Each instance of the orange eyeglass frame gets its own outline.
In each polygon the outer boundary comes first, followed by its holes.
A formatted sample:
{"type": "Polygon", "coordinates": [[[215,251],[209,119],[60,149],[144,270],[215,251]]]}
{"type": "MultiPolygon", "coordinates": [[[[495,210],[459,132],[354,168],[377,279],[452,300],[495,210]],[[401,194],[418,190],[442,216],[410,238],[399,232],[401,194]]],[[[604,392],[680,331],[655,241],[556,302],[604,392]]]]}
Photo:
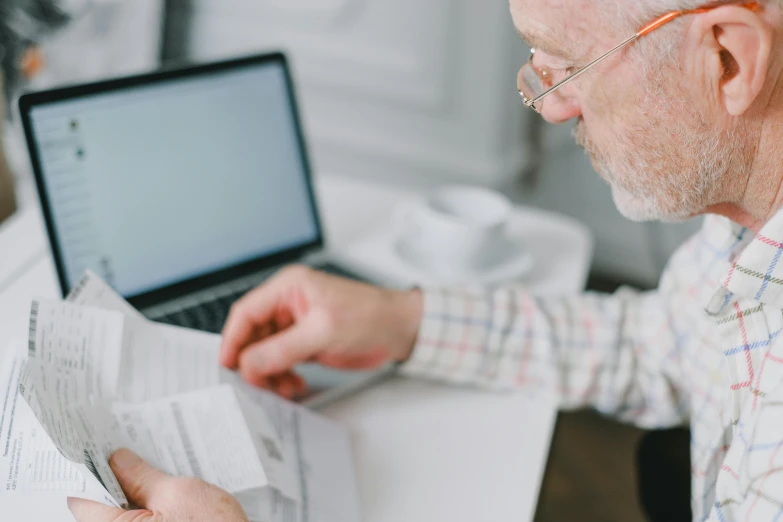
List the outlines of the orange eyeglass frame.
{"type": "MultiPolygon", "coordinates": [[[[701,14],[730,4],[725,3],[717,5],[710,5],[693,9],[668,12],[643,27],[635,34],[622,42],[615,47],[553,86],[548,87],[544,92],[533,98],[529,99],[520,86],[518,86],[519,94],[523,98],[524,104],[537,112],[540,112],[540,103],[545,97],[578,78],[596,65],[638,39],[648,34],[672,21],[686,15],[701,14]]],[[[519,79],[524,77],[525,68],[531,68],[544,86],[549,84],[548,74],[533,65],[533,60],[536,49],[532,49],[528,62],[520,72],[519,79]]],[[[751,1],[738,4],[753,11],[759,11],[762,4],[758,1],[751,1]]]]}

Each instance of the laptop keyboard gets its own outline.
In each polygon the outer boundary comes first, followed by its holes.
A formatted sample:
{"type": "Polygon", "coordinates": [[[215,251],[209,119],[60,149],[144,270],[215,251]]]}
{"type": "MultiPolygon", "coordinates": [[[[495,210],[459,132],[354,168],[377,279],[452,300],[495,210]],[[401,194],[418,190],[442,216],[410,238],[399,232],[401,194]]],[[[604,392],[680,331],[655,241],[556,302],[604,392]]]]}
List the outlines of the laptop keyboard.
{"type": "Polygon", "coordinates": [[[154,318],[157,322],[215,333],[220,333],[227,318],[231,307],[233,303],[243,296],[246,290],[242,290],[210,301],[203,302],[193,306],[181,309],[160,317],[154,318]]]}
{"type": "MultiPolygon", "coordinates": [[[[167,309],[164,315],[155,314],[150,318],[161,323],[195,329],[213,333],[220,333],[222,330],[232,305],[245,294],[252,289],[255,285],[244,285],[237,289],[233,290],[229,293],[221,293],[220,297],[212,296],[208,299],[198,300],[193,300],[187,304],[181,305],[171,310],[167,309]]],[[[314,267],[319,270],[336,275],[360,281],[366,280],[334,264],[327,263],[314,267]]],[[[271,272],[265,275],[264,279],[269,276],[271,272]]]]}

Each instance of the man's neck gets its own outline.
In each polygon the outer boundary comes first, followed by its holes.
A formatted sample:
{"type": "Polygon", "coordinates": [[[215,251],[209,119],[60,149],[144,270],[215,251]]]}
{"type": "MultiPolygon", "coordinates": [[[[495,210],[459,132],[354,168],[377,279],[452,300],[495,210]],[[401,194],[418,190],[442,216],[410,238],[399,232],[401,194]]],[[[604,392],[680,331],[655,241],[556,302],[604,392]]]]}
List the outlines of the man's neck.
{"type": "MultiPolygon", "coordinates": [[[[729,183],[735,186],[727,192],[736,194],[729,201],[708,207],[706,213],[722,215],[743,226],[757,232],[783,208],[783,148],[778,144],[783,143],[783,109],[768,109],[772,112],[756,132],[756,139],[751,140],[746,144],[747,150],[751,148],[745,172],[740,174],[741,179],[736,179],[729,183]]],[[[746,135],[751,136],[755,133],[749,131],[746,135]]],[[[775,103],[779,108],[783,104],[775,103]]]]}
{"type": "Polygon", "coordinates": [[[757,233],[761,230],[766,222],[766,220],[762,220],[755,217],[747,211],[735,204],[727,203],[723,203],[709,207],[705,213],[710,214],[714,214],[724,216],[736,223],[757,233]]]}
{"type": "MultiPolygon", "coordinates": [[[[742,197],[738,199],[738,203],[721,203],[707,208],[706,213],[722,215],[739,224],[755,232],[759,232],[763,226],[783,208],[783,159],[777,151],[770,151],[766,160],[757,160],[747,181],[742,197]],[[777,163],[777,168],[770,164],[772,159],[777,163]]],[[[766,156],[757,152],[756,156],[766,156]]]]}

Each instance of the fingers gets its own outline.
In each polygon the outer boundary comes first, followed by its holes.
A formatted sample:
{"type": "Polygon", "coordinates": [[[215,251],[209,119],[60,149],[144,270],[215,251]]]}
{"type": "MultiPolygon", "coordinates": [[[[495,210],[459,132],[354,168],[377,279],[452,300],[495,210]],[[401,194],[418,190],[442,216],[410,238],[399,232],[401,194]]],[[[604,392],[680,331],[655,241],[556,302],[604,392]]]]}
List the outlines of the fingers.
{"type": "MultiPolygon", "coordinates": [[[[121,521],[126,512],[121,509],[84,499],[72,497],[67,498],[68,507],[77,522],[117,522],[121,521]]],[[[137,520],[142,521],[144,518],[139,517],[137,520]]]]}
{"type": "Polygon", "coordinates": [[[285,330],[249,346],[239,356],[240,375],[248,382],[255,384],[258,380],[287,373],[300,363],[307,361],[317,354],[323,343],[328,341],[328,337],[321,334],[322,330],[318,325],[318,320],[311,317],[301,322],[296,324],[285,330]]]}
{"type": "Polygon", "coordinates": [[[302,396],[307,392],[307,385],[303,378],[294,372],[288,372],[288,373],[278,377],[273,377],[269,379],[269,387],[272,391],[285,398],[291,400],[293,400],[302,396]]]}
{"type": "Polygon", "coordinates": [[[385,350],[379,349],[365,353],[354,355],[342,355],[338,354],[332,355],[322,355],[317,357],[317,362],[325,366],[338,369],[355,371],[356,370],[369,370],[376,369],[389,362],[390,358],[385,350]]]}
{"type": "Polygon", "coordinates": [[[281,298],[286,290],[286,286],[291,277],[308,270],[302,267],[294,267],[283,272],[268,283],[257,288],[246,295],[232,306],[230,313],[223,330],[223,339],[220,354],[220,363],[231,370],[237,367],[239,354],[246,346],[252,342],[255,335],[256,328],[267,324],[277,315],[291,315],[286,311],[279,310],[281,298]]]}
{"type": "Polygon", "coordinates": [[[304,396],[308,388],[306,381],[300,376],[293,372],[288,372],[282,375],[266,377],[259,377],[250,371],[243,374],[240,370],[240,375],[245,381],[254,386],[269,390],[287,399],[292,400],[304,396]]]}
{"type": "Polygon", "coordinates": [[[119,482],[129,501],[136,505],[155,510],[154,493],[165,491],[162,487],[171,477],[148,464],[134,453],[126,449],[120,449],[111,457],[110,464],[119,482]]]}
{"type": "Polygon", "coordinates": [[[260,287],[235,303],[232,307],[222,333],[222,342],[220,352],[220,363],[227,368],[232,369],[237,367],[239,354],[243,348],[257,336],[257,327],[271,320],[275,312],[277,296],[272,289],[260,287]]]}

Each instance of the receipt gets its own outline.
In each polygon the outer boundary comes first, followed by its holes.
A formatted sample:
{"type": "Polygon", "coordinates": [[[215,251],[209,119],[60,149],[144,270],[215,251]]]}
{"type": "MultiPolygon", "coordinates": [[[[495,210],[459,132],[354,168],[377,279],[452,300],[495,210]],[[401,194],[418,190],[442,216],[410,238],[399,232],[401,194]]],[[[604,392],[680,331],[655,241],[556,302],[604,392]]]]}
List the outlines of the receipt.
{"type": "Polygon", "coordinates": [[[42,364],[34,361],[28,361],[21,370],[18,387],[20,393],[55,444],[67,459],[79,462],[83,457],[83,444],[70,412],[71,407],[86,401],[83,390],[74,376],[63,373],[45,371],[42,364]]]}
{"type": "Polygon", "coordinates": [[[122,353],[124,316],[120,313],[56,301],[32,301],[29,326],[28,355],[31,361],[38,361],[57,371],[73,375],[77,382],[85,386],[77,391],[85,395],[79,399],[108,400],[116,394],[122,353]]]}
{"type": "Polygon", "coordinates": [[[323,522],[358,522],[362,521],[358,499],[358,492],[349,435],[344,428],[304,408],[287,402],[271,394],[266,394],[265,408],[280,431],[282,441],[288,455],[292,456],[301,487],[301,502],[295,503],[273,491],[272,522],[307,521],[317,520],[323,522]]]}
{"type": "Polygon", "coordinates": [[[123,370],[123,378],[118,384],[115,397],[124,402],[140,402],[217,385],[225,380],[225,376],[228,372],[217,364],[221,339],[218,335],[172,326],[155,323],[146,319],[100,278],[88,271],[67,298],[70,303],[120,312],[125,318],[122,342],[122,359],[120,365],[123,370]]]}
{"type": "Polygon", "coordinates": [[[301,500],[301,487],[295,456],[286,450],[270,417],[262,406],[253,402],[244,392],[237,391],[237,397],[258,455],[262,463],[268,479],[269,485],[286,498],[297,502],[301,500]]]}
{"type": "MultiPolygon", "coordinates": [[[[183,389],[199,388],[218,382],[217,345],[204,343],[205,337],[199,333],[159,326],[137,317],[67,302],[35,301],[31,307],[27,365],[20,371],[19,391],[57,448],[67,459],[86,466],[93,476],[121,506],[128,503],[107,462],[114,450],[127,445],[147,457],[156,452],[151,462],[174,474],[200,477],[231,492],[263,487],[267,480],[234,392],[228,387],[212,398],[203,390],[191,396],[175,397],[134,405],[116,406],[117,412],[108,407],[117,397],[139,401],[151,395],[163,395],[183,389]],[[216,436],[202,446],[201,461],[185,458],[191,455],[190,441],[203,441],[218,428],[229,429],[227,451],[216,451],[216,436]],[[148,433],[142,444],[123,444],[132,441],[121,434],[148,433]],[[179,445],[154,443],[178,441],[179,445]],[[237,473],[246,468],[247,474],[237,473]]],[[[81,296],[91,289],[90,285],[83,287],[81,296]]],[[[104,299],[112,294],[103,292],[104,299]]]]}
{"type": "Polygon", "coordinates": [[[265,471],[255,447],[234,388],[226,385],[197,391],[140,404],[116,404],[112,406],[112,412],[122,435],[114,442],[119,446],[130,448],[156,467],[173,475],[196,477],[218,486],[231,493],[263,488],[269,484],[265,471]]]}
{"type": "Polygon", "coordinates": [[[73,375],[63,371],[55,366],[29,359],[21,370],[17,388],[46,433],[63,456],[78,465],[80,469],[89,471],[83,475],[93,488],[103,487],[117,506],[127,507],[127,500],[108,463],[112,450],[106,435],[110,424],[98,414],[98,407],[91,407],[87,402],[84,383],[73,375]]]}
{"type": "Polygon", "coordinates": [[[105,416],[96,414],[116,393],[121,363],[124,317],[121,313],[56,301],[33,301],[29,320],[28,360],[20,375],[18,390],[52,441],[65,458],[88,468],[87,480],[99,482],[118,505],[126,505],[127,501],[108,463],[112,450],[108,437],[110,425],[105,416]]]}
{"type": "Polygon", "coordinates": [[[77,496],[107,503],[114,502],[98,481],[88,479],[89,469],[82,463],[73,462],[65,458],[45,431],[24,399],[16,392],[25,363],[24,345],[13,348],[3,368],[0,368],[0,476],[0,496],[50,493],[59,495],[64,503],[66,496],[77,496]]]}
{"type": "Polygon", "coordinates": [[[316,520],[322,522],[358,522],[362,521],[358,499],[358,489],[354,469],[350,437],[345,428],[303,407],[287,401],[269,392],[251,387],[234,374],[232,384],[246,396],[248,401],[263,410],[279,438],[283,454],[289,470],[293,470],[298,485],[299,501],[295,502],[276,489],[264,491],[264,495],[245,495],[237,496],[253,522],[304,522],[316,520]],[[249,513],[258,513],[260,518],[253,518],[249,513]]]}
{"type": "Polygon", "coordinates": [[[88,270],[76,286],[71,291],[66,298],[66,301],[74,304],[93,307],[111,311],[119,312],[132,320],[137,320],[146,321],[143,315],[130,305],[127,301],[96,275],[92,271],[88,270]]]}
{"type": "Polygon", "coordinates": [[[109,465],[110,454],[122,447],[130,448],[154,466],[173,475],[198,477],[235,495],[253,522],[286,522],[316,520],[328,522],[359,522],[357,493],[348,434],[343,428],[305,409],[243,383],[237,374],[221,368],[218,362],[220,336],[151,322],[142,316],[101,280],[89,272],[65,302],[35,301],[31,309],[28,345],[0,378],[7,390],[0,422],[0,435],[4,435],[11,416],[17,419],[14,437],[5,441],[12,457],[0,458],[0,479],[8,475],[10,487],[32,490],[22,464],[33,455],[43,459],[39,450],[25,452],[26,437],[37,436],[37,446],[51,452],[46,465],[34,464],[33,469],[46,469],[49,477],[64,477],[59,487],[79,496],[124,506],[128,503],[109,465]],[[23,430],[19,413],[10,416],[7,411],[27,412],[23,430]]]}
{"type": "Polygon", "coordinates": [[[126,324],[127,335],[122,357],[123,379],[119,382],[117,398],[125,402],[140,402],[218,385],[228,371],[220,367],[218,361],[220,337],[212,334],[148,322],[143,323],[126,324]]]}

